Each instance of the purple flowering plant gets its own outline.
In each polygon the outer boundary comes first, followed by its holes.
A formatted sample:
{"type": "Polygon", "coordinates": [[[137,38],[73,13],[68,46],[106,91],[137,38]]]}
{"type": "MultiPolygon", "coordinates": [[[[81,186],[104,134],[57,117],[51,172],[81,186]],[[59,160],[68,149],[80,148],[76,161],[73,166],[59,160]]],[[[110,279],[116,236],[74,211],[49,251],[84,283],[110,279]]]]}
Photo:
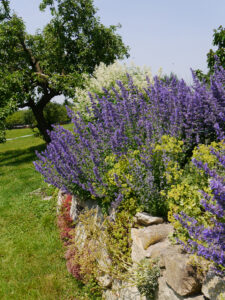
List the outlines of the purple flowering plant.
{"type": "Polygon", "coordinates": [[[225,154],[214,150],[211,151],[218,158],[218,167],[214,169],[210,169],[207,163],[203,164],[201,161],[193,160],[193,162],[199,169],[204,170],[205,173],[209,178],[212,195],[202,192],[203,196],[201,203],[205,211],[211,213],[211,220],[208,226],[200,224],[195,218],[190,217],[183,213],[182,214],[174,216],[188,232],[189,238],[185,244],[182,242],[186,250],[213,262],[215,268],[220,275],[225,275],[225,178],[224,174],[225,162],[225,154]]]}
{"type": "MultiPolygon", "coordinates": [[[[50,135],[51,141],[44,152],[37,153],[38,159],[34,164],[36,168],[44,177],[47,182],[71,194],[77,194],[81,197],[93,197],[99,199],[101,203],[106,196],[105,192],[109,187],[105,174],[109,171],[110,167],[106,159],[109,155],[115,155],[118,161],[123,156],[127,156],[130,162],[130,169],[132,173],[132,182],[127,181],[133,189],[134,196],[141,202],[149,207],[158,206],[158,213],[165,208],[160,197],[160,191],[166,184],[162,175],[164,169],[163,162],[159,163],[153,159],[152,150],[152,145],[166,135],[182,139],[186,148],[186,156],[191,157],[190,153],[194,146],[200,143],[208,143],[218,137],[222,139],[225,127],[225,92],[224,88],[225,78],[225,72],[223,68],[217,67],[209,85],[205,83],[201,83],[193,73],[194,84],[191,88],[185,82],[174,77],[169,80],[163,80],[156,76],[152,85],[149,81],[149,86],[143,91],[139,91],[129,76],[129,84],[126,89],[121,82],[117,82],[121,91],[114,90],[114,96],[105,90],[105,95],[101,97],[90,95],[92,109],[87,111],[91,118],[85,118],[80,113],[75,113],[68,109],[68,113],[74,126],[72,132],[56,125],[50,135]],[[129,157],[129,151],[140,151],[138,162],[129,157]]],[[[124,199],[120,184],[113,191],[112,198],[117,199],[114,205],[118,206],[124,199]]]]}

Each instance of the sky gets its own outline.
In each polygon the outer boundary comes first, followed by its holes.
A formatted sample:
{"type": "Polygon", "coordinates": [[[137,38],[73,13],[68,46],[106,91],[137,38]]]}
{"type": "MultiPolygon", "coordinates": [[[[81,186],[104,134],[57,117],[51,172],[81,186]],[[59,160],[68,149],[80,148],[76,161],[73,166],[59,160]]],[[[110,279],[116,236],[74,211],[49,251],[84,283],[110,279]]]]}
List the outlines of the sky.
{"type": "MultiPolygon", "coordinates": [[[[212,48],[213,30],[217,28],[221,25],[225,26],[225,0],[117,0],[94,0],[94,4],[98,9],[97,15],[99,16],[102,23],[106,26],[120,24],[123,26],[118,31],[126,45],[130,46],[130,57],[126,63],[134,62],[136,65],[143,66],[145,65],[151,68],[153,74],[157,74],[158,70],[162,67],[163,73],[169,74],[172,72],[189,82],[191,81],[191,74],[190,69],[200,69],[206,72],[207,68],[206,59],[206,55],[210,48],[212,48]]],[[[40,12],[38,8],[40,0],[11,0],[12,8],[25,20],[28,33],[35,33],[37,28],[42,28],[50,19],[50,14],[46,13],[40,12]]]]}

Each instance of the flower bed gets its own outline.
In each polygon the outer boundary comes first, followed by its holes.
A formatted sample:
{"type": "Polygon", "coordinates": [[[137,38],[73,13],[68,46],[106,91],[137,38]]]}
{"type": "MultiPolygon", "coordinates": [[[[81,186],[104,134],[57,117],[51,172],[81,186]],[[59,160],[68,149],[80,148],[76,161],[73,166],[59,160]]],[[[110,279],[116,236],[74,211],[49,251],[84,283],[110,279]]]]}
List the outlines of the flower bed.
{"type": "MultiPolygon", "coordinates": [[[[225,126],[225,70],[217,66],[211,80],[210,85],[201,82],[193,75],[194,83],[192,87],[187,86],[185,82],[174,77],[162,80],[158,77],[144,89],[138,89],[129,76],[129,83],[126,87],[118,81],[119,92],[117,88],[100,96],[90,95],[91,107],[87,109],[84,115],[68,110],[74,126],[72,133],[57,125],[51,133],[51,142],[45,151],[38,155],[39,160],[35,162],[36,169],[42,174],[47,182],[80,199],[97,202],[101,208],[103,215],[107,216],[113,209],[115,216],[115,222],[111,229],[115,244],[116,251],[129,257],[129,241],[123,238],[123,232],[129,232],[129,225],[133,217],[139,210],[168,219],[174,224],[176,230],[174,236],[184,244],[189,244],[188,249],[210,260],[218,271],[224,274],[224,222],[224,151],[225,147],[223,142],[225,126]],[[201,200],[202,196],[202,190],[205,200],[201,200]],[[203,168],[205,172],[198,168],[203,168]]],[[[69,208],[69,197],[64,205],[63,220],[59,221],[65,226],[61,234],[65,241],[70,238],[70,229],[71,221],[68,216],[69,208]]]]}

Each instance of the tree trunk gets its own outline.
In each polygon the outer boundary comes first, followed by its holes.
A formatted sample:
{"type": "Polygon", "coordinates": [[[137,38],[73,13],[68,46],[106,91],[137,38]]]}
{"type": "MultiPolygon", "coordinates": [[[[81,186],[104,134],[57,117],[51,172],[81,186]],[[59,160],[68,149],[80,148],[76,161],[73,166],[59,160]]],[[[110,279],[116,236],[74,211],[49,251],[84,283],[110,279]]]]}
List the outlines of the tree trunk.
{"type": "Polygon", "coordinates": [[[50,131],[52,130],[52,126],[49,124],[48,123],[45,118],[43,113],[43,109],[41,106],[41,108],[36,105],[31,107],[32,110],[34,115],[37,122],[37,126],[41,134],[46,142],[49,143],[51,140],[49,135],[47,131],[49,130],[50,131]]]}

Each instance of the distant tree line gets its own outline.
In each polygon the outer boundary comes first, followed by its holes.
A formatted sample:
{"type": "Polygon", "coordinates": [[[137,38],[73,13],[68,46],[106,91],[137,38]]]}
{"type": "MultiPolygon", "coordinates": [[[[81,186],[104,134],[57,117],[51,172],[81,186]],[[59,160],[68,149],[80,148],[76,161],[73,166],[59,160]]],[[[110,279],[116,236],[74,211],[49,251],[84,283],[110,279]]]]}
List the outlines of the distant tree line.
{"type": "MultiPolygon", "coordinates": [[[[68,117],[67,112],[65,105],[60,104],[53,102],[49,102],[44,109],[44,116],[49,126],[53,124],[66,124],[66,123],[70,122],[70,118],[68,117]]],[[[7,129],[10,129],[15,128],[19,126],[23,126],[28,125],[33,128],[37,127],[37,122],[35,117],[31,109],[23,109],[25,110],[20,110],[10,115],[6,118],[5,125],[7,129]]]]}

